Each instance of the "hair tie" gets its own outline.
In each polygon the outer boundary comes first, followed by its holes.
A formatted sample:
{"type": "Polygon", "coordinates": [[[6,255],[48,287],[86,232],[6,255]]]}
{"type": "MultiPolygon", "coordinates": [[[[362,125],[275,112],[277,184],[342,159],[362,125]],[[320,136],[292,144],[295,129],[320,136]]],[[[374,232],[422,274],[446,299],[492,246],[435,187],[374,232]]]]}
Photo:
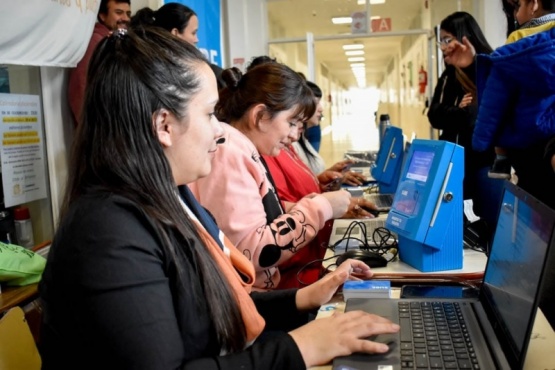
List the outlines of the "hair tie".
{"type": "Polygon", "coordinates": [[[113,32],[112,36],[117,38],[122,39],[126,36],[128,32],[127,29],[123,28],[119,28],[113,32]]]}

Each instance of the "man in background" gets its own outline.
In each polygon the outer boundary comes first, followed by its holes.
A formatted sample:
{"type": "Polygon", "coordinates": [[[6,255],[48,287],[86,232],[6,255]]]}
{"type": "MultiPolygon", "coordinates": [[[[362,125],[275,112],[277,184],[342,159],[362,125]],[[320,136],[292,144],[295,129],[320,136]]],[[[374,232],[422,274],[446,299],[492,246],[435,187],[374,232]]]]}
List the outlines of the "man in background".
{"type": "Polygon", "coordinates": [[[113,31],[119,28],[127,28],[131,17],[130,0],[101,0],[96,23],[85,54],[77,66],[70,71],[68,90],[68,95],[69,103],[75,125],[79,123],[81,115],[82,106],[84,99],[86,84],[86,79],[89,62],[96,47],[101,40],[106,37],[113,31]]]}

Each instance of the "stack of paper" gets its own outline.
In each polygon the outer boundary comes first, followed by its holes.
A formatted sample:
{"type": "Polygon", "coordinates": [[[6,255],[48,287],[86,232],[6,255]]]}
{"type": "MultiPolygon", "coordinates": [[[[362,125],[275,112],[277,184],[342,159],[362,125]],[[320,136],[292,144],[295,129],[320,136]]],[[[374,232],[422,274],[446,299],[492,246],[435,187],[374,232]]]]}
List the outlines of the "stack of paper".
{"type": "Polygon", "coordinates": [[[345,302],[346,301],[351,298],[390,298],[391,285],[389,281],[375,281],[372,280],[368,281],[349,281],[345,282],[343,289],[343,294],[345,302]]]}

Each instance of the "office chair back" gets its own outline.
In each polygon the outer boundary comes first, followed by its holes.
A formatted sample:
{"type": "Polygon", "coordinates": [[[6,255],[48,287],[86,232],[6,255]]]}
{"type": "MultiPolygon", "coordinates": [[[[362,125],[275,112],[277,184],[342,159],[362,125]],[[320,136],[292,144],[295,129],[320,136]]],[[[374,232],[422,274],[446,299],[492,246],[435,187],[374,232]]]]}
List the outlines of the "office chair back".
{"type": "Polygon", "coordinates": [[[34,340],[26,320],[23,310],[19,307],[13,307],[0,320],[0,369],[19,370],[41,370],[41,359],[34,340]]]}

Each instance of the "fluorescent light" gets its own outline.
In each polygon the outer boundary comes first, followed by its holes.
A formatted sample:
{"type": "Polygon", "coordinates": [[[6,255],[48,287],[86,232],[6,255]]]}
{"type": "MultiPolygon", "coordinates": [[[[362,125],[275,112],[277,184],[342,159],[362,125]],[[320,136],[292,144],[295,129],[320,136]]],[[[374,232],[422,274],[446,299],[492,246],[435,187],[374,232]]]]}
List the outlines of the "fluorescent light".
{"type": "Polygon", "coordinates": [[[332,23],[335,24],[348,24],[352,23],[352,18],[350,17],[333,17],[332,19],[332,23]]]}
{"type": "MultiPolygon", "coordinates": [[[[385,2],[385,0],[370,0],[370,4],[373,5],[380,4],[384,4],[385,2]]],[[[364,5],[366,4],[366,0],[357,0],[357,4],[360,5],[364,5]]]]}
{"type": "Polygon", "coordinates": [[[365,57],[349,57],[348,60],[350,62],[360,62],[365,61],[365,57]]]}
{"type": "Polygon", "coordinates": [[[361,67],[365,67],[365,63],[352,63],[350,64],[351,68],[361,67]]]}
{"type": "Polygon", "coordinates": [[[360,55],[364,55],[364,50],[347,50],[349,51],[345,51],[346,56],[353,56],[360,55]]]}
{"type": "MultiPolygon", "coordinates": [[[[338,25],[351,24],[352,22],[352,17],[332,17],[332,19],[331,19],[333,24],[338,25]]],[[[372,16],[371,15],[370,20],[374,20],[381,19],[381,17],[379,16],[372,16]]]]}
{"type": "Polygon", "coordinates": [[[343,45],[343,49],[346,50],[357,50],[365,48],[363,44],[349,44],[347,45],[343,45]]]}

